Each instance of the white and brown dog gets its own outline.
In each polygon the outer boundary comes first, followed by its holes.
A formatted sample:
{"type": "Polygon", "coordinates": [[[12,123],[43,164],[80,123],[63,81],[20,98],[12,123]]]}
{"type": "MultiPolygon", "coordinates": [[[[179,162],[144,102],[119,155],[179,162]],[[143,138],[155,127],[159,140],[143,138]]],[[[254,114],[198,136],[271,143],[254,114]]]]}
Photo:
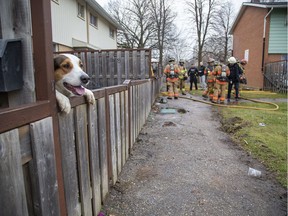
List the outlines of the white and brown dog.
{"type": "Polygon", "coordinates": [[[84,95],[90,104],[94,104],[95,100],[94,95],[92,91],[87,89],[82,86],[88,84],[90,79],[88,75],[83,71],[83,65],[80,59],[74,55],[70,54],[61,54],[54,58],[54,73],[55,77],[56,95],[56,99],[61,111],[68,114],[71,109],[71,105],[68,97],[75,96],[80,96],[84,95]]]}

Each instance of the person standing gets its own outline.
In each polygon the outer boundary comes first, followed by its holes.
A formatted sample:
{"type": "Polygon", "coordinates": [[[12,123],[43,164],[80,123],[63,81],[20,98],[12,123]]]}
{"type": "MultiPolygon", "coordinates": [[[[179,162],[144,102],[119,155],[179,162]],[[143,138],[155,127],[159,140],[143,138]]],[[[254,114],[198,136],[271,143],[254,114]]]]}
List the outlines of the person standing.
{"type": "Polygon", "coordinates": [[[174,99],[178,99],[179,95],[178,89],[179,81],[179,73],[180,71],[178,66],[175,62],[175,58],[171,58],[170,57],[169,62],[164,69],[164,73],[166,76],[167,83],[168,87],[168,95],[167,99],[172,99],[174,96],[174,99]]]}
{"type": "Polygon", "coordinates": [[[198,70],[196,66],[195,67],[194,63],[192,63],[191,66],[188,71],[188,75],[190,80],[190,91],[192,91],[193,87],[193,83],[194,83],[196,91],[197,89],[198,91],[197,82],[198,70]]]}
{"type": "Polygon", "coordinates": [[[179,88],[182,94],[182,95],[186,95],[185,90],[185,82],[187,79],[187,70],[185,66],[184,60],[182,59],[180,59],[179,64],[179,71],[180,69],[179,76],[179,88]]]}
{"type": "Polygon", "coordinates": [[[200,78],[200,82],[201,88],[202,90],[206,90],[207,86],[206,81],[206,74],[205,76],[206,72],[206,68],[203,64],[203,62],[200,62],[200,65],[198,69],[198,73],[200,78]]]}
{"type": "Polygon", "coordinates": [[[228,65],[227,76],[228,74],[228,88],[227,101],[230,102],[231,96],[232,87],[234,86],[235,92],[235,100],[238,101],[239,97],[239,90],[240,76],[241,76],[243,72],[240,67],[237,63],[237,60],[233,56],[228,59],[229,64],[228,65]]]}
{"type": "Polygon", "coordinates": [[[215,60],[212,58],[211,57],[208,61],[208,65],[206,70],[207,72],[207,89],[203,92],[202,96],[205,98],[208,98],[208,94],[210,99],[212,102],[213,96],[214,84],[215,80],[214,71],[214,64],[215,60]]]}
{"type": "Polygon", "coordinates": [[[227,73],[228,67],[224,64],[222,64],[222,65],[215,62],[215,66],[214,70],[216,81],[215,79],[214,88],[213,98],[212,102],[214,103],[218,103],[219,97],[220,95],[220,104],[224,104],[225,100],[226,89],[227,81],[227,73]]]}

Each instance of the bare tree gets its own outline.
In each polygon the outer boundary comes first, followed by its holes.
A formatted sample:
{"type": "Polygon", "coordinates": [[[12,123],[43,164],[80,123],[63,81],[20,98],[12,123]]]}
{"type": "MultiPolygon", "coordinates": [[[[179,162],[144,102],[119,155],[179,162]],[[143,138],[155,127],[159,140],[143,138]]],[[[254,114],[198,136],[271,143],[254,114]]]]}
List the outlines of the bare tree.
{"type": "Polygon", "coordinates": [[[221,51],[221,55],[218,56],[219,61],[220,59],[227,60],[227,58],[229,50],[229,44],[231,47],[231,36],[229,36],[229,31],[232,25],[232,18],[234,17],[234,13],[233,6],[231,0],[229,0],[222,3],[221,4],[220,8],[217,12],[217,16],[215,16],[214,21],[212,26],[216,34],[215,34],[211,37],[214,37],[215,43],[221,51]]]}
{"type": "Polygon", "coordinates": [[[115,20],[122,26],[123,30],[119,32],[118,37],[119,38],[118,43],[119,46],[127,48],[143,48],[147,47],[148,42],[153,35],[155,35],[154,28],[150,28],[153,24],[149,11],[150,6],[148,5],[150,4],[148,0],[130,0],[126,1],[114,0],[110,0],[108,4],[109,7],[109,11],[115,20]]]}
{"type": "Polygon", "coordinates": [[[193,22],[195,23],[196,27],[198,55],[198,63],[202,61],[202,55],[204,44],[205,44],[208,32],[212,26],[212,21],[215,17],[216,10],[217,8],[216,6],[217,0],[195,0],[191,2],[189,1],[185,2],[188,6],[188,11],[193,22]]]}
{"type": "Polygon", "coordinates": [[[155,44],[151,47],[157,49],[159,54],[159,65],[163,67],[163,62],[165,49],[168,50],[170,46],[173,41],[177,40],[178,36],[176,32],[176,27],[173,22],[175,19],[176,15],[173,11],[170,4],[169,5],[169,1],[165,0],[149,0],[150,4],[150,11],[152,19],[154,24],[153,27],[156,33],[155,38],[154,37],[155,44]]]}

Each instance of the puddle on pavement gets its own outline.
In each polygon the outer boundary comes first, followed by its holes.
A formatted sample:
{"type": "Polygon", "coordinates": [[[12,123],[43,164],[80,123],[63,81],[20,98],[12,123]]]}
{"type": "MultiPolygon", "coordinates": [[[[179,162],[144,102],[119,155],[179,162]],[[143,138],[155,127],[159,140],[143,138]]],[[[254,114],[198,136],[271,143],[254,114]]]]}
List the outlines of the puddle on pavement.
{"type": "Polygon", "coordinates": [[[161,114],[176,114],[177,112],[181,114],[184,114],[188,112],[184,109],[182,108],[177,109],[173,108],[162,108],[160,111],[161,114]]]}

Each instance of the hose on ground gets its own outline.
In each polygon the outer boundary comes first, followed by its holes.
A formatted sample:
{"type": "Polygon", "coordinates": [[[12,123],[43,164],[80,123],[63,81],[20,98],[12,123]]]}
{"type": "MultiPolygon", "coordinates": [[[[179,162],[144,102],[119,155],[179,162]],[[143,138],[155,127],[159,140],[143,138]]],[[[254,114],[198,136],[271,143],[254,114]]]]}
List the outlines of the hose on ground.
{"type": "Polygon", "coordinates": [[[190,97],[191,98],[180,96],[178,97],[181,98],[194,101],[197,102],[203,103],[214,106],[230,108],[248,109],[259,110],[271,111],[275,111],[279,109],[279,106],[276,104],[272,102],[263,101],[259,100],[245,98],[241,97],[241,99],[248,100],[257,103],[261,103],[271,105],[275,107],[273,108],[263,108],[257,107],[243,106],[239,105],[223,104],[212,103],[210,102],[197,99],[190,97]]]}

